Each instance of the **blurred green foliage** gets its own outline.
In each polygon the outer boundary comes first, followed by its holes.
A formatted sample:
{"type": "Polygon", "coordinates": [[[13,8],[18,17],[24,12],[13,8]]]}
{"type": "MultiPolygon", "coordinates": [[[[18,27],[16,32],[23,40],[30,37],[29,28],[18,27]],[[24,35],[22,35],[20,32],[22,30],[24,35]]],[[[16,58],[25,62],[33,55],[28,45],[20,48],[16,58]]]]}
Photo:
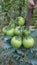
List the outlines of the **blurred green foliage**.
{"type": "Polygon", "coordinates": [[[26,0],[0,0],[0,4],[2,11],[3,14],[4,12],[3,17],[4,15],[4,20],[9,22],[16,18],[17,17],[21,15],[22,16],[25,18],[26,16],[28,4],[28,1],[26,0]]]}
{"type": "MultiPolygon", "coordinates": [[[[28,7],[29,5],[28,0],[0,0],[0,23],[3,22],[10,22],[11,20],[11,22],[17,18],[15,17],[22,16],[25,18],[26,18],[28,7]]],[[[36,20],[37,22],[36,18],[37,20],[37,9],[35,10],[36,12],[33,16],[32,19],[32,23],[30,24],[35,25],[36,25],[35,22],[35,20],[36,20]],[[34,17],[35,19],[34,21],[34,17]]]]}

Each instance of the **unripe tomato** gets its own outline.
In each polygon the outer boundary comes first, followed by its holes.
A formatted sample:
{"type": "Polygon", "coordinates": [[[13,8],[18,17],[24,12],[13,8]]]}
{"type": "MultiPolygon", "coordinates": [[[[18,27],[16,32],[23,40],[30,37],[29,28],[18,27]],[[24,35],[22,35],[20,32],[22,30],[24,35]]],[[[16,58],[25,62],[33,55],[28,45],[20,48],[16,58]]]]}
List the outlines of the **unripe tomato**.
{"type": "Polygon", "coordinates": [[[9,30],[8,29],[7,34],[9,36],[13,36],[14,34],[14,28],[13,28],[9,30]]]}
{"type": "Polygon", "coordinates": [[[22,44],[22,42],[21,37],[15,36],[11,39],[11,45],[16,49],[20,48],[22,44]]]}
{"type": "Polygon", "coordinates": [[[19,26],[23,26],[25,23],[25,22],[24,18],[20,16],[20,17],[17,18],[17,22],[19,26]]]}
{"type": "Polygon", "coordinates": [[[34,39],[31,37],[29,37],[25,38],[24,36],[23,41],[23,45],[25,48],[29,48],[34,46],[34,39]]]}
{"type": "Polygon", "coordinates": [[[5,34],[7,34],[7,26],[5,26],[4,28],[3,26],[2,32],[5,34]]]}
{"type": "Polygon", "coordinates": [[[15,28],[15,35],[19,35],[17,36],[22,35],[22,28],[19,26],[15,28]]]}
{"type": "Polygon", "coordinates": [[[23,29],[23,33],[25,36],[29,36],[31,32],[30,30],[25,29],[24,31],[23,29]]]}

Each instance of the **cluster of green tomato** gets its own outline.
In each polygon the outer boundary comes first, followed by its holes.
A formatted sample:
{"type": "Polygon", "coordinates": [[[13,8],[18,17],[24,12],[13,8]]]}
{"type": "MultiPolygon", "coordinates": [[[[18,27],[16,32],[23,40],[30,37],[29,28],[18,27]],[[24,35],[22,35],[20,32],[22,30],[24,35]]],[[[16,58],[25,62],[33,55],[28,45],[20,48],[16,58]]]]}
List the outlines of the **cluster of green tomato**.
{"type": "Polygon", "coordinates": [[[30,36],[30,30],[24,28],[25,21],[23,17],[18,17],[15,21],[15,23],[14,23],[9,26],[5,26],[2,31],[3,31],[3,33],[7,35],[12,37],[11,42],[12,47],[16,48],[17,49],[21,47],[22,45],[26,48],[30,48],[33,47],[34,43],[34,39],[30,36]]]}

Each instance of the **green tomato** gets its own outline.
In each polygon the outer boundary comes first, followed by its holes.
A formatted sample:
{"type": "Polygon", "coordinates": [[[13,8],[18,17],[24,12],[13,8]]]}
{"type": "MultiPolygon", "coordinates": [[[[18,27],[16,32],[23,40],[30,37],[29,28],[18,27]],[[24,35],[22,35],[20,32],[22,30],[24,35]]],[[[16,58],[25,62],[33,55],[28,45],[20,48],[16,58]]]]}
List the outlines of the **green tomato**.
{"type": "Polygon", "coordinates": [[[16,49],[20,48],[22,44],[21,37],[16,36],[12,38],[11,41],[11,45],[16,49]]]}
{"type": "Polygon", "coordinates": [[[5,34],[7,34],[7,26],[5,26],[4,28],[3,26],[2,32],[5,34]]]}
{"type": "Polygon", "coordinates": [[[19,20],[17,21],[19,26],[23,26],[25,23],[25,22],[24,18],[20,16],[21,17],[16,18],[19,20]]]}
{"type": "Polygon", "coordinates": [[[22,34],[22,30],[20,26],[19,26],[15,28],[15,35],[21,35],[22,34]]]}
{"type": "Polygon", "coordinates": [[[15,28],[15,24],[13,24],[15,23],[11,24],[11,28],[15,28]]]}
{"type": "Polygon", "coordinates": [[[14,28],[15,28],[15,21],[10,21],[9,26],[9,27],[14,28]]]}
{"type": "Polygon", "coordinates": [[[13,28],[9,30],[8,29],[7,34],[9,36],[13,36],[14,34],[14,28],[13,28]]]}
{"type": "Polygon", "coordinates": [[[25,36],[29,36],[31,32],[29,31],[31,30],[26,30],[28,29],[24,30],[23,29],[23,33],[25,36]]]}
{"type": "Polygon", "coordinates": [[[28,38],[23,38],[23,45],[25,48],[29,48],[34,46],[34,39],[31,37],[26,37],[28,38]]]}

